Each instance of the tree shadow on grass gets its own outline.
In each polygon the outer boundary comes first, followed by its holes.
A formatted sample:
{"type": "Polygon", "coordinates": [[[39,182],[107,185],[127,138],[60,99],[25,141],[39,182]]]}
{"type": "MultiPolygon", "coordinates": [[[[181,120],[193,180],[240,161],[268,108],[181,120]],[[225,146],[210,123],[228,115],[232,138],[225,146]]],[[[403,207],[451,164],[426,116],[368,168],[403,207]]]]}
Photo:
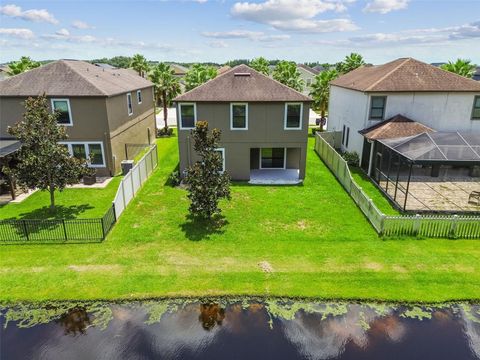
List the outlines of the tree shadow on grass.
{"type": "Polygon", "coordinates": [[[210,220],[205,220],[196,218],[189,215],[186,218],[186,222],[180,225],[180,227],[185,234],[188,239],[192,241],[199,241],[209,239],[211,235],[216,234],[222,234],[225,232],[225,228],[229,223],[223,215],[216,215],[210,220]]]}
{"type": "Polygon", "coordinates": [[[83,204],[79,205],[72,205],[70,206],[56,205],[52,211],[48,205],[28,212],[19,214],[16,218],[11,218],[14,219],[26,220],[30,219],[43,220],[52,220],[61,219],[70,220],[75,219],[81,214],[86,211],[95,208],[89,204],[83,204]]]}

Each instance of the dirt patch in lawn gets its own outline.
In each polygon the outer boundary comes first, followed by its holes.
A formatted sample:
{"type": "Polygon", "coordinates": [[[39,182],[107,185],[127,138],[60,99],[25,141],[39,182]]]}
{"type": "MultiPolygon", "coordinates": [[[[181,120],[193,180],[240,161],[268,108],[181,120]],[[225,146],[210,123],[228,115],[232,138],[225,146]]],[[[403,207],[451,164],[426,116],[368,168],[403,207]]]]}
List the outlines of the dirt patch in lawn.
{"type": "Polygon", "coordinates": [[[115,271],[117,272],[121,270],[121,266],[119,265],[71,265],[67,267],[69,268],[68,269],[78,272],[88,272],[111,271],[115,271]]]}
{"type": "Polygon", "coordinates": [[[274,272],[274,270],[270,263],[267,261],[262,261],[258,263],[258,265],[261,269],[262,271],[266,273],[270,273],[274,272]]]}
{"type": "Polygon", "coordinates": [[[366,262],[364,266],[366,269],[375,271],[379,271],[383,270],[383,265],[379,263],[371,262],[366,262]]]}

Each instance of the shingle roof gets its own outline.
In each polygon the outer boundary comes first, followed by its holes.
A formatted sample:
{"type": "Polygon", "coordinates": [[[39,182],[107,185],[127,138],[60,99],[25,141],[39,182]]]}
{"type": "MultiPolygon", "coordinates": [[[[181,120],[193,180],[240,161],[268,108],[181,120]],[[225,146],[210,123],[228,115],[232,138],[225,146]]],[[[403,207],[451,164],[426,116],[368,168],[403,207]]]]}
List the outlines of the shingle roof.
{"type": "Polygon", "coordinates": [[[461,92],[472,91],[480,91],[480,83],[473,80],[446,71],[432,65],[421,62],[411,58],[401,58],[382,65],[361,67],[342,76],[331,82],[331,85],[367,92],[409,92],[413,91],[420,92],[432,92],[455,91],[461,92]]]}
{"type": "Polygon", "coordinates": [[[151,82],[126,69],[109,69],[100,67],[83,61],[67,60],[59,60],[6,79],[0,82],[0,96],[37,96],[44,93],[50,96],[110,96],[123,93],[134,90],[154,86],[151,82]]]}
{"type": "Polygon", "coordinates": [[[304,64],[297,64],[297,67],[301,68],[306,71],[312,73],[310,74],[316,75],[320,73],[320,71],[314,68],[312,68],[304,64]]]}
{"type": "Polygon", "coordinates": [[[234,101],[257,102],[292,101],[308,102],[313,101],[309,97],[278,82],[254,70],[246,65],[241,64],[237,66],[202,85],[176,98],[175,101],[217,102],[229,102],[234,101]]]}
{"type": "Polygon", "coordinates": [[[393,138],[406,137],[428,132],[434,132],[435,130],[401,115],[397,115],[389,119],[359,131],[364,137],[370,140],[387,139],[393,138]]]}

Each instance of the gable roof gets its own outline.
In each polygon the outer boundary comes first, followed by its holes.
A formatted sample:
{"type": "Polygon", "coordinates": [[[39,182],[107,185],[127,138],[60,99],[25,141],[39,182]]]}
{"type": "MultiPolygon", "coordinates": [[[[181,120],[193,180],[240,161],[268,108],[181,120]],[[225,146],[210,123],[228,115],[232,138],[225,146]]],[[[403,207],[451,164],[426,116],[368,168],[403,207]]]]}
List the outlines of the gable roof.
{"type": "Polygon", "coordinates": [[[480,91],[480,83],[475,81],[441,69],[432,65],[421,62],[411,58],[401,58],[382,65],[374,66],[364,66],[350,72],[338,78],[330,83],[332,85],[365,92],[443,92],[448,91],[465,92],[480,91]]]}
{"type": "Polygon", "coordinates": [[[359,133],[369,140],[388,139],[393,138],[406,137],[416,135],[423,133],[433,132],[436,131],[418,122],[412,120],[399,114],[389,119],[359,131],[359,133]]]}
{"type": "Polygon", "coordinates": [[[314,68],[312,68],[304,64],[297,64],[297,67],[302,69],[306,71],[307,72],[311,73],[312,75],[316,75],[320,73],[320,71],[314,68]]]}
{"type": "Polygon", "coordinates": [[[103,68],[83,61],[69,60],[59,60],[6,79],[0,82],[0,96],[37,96],[45,93],[49,96],[111,96],[139,89],[153,86],[153,83],[139,76],[132,71],[125,69],[113,69],[103,68]]]}
{"type": "Polygon", "coordinates": [[[235,67],[227,71],[202,85],[195,88],[176,98],[175,101],[215,102],[232,102],[236,101],[253,102],[297,101],[302,102],[309,102],[313,99],[254,70],[246,65],[242,64],[235,67]]]}

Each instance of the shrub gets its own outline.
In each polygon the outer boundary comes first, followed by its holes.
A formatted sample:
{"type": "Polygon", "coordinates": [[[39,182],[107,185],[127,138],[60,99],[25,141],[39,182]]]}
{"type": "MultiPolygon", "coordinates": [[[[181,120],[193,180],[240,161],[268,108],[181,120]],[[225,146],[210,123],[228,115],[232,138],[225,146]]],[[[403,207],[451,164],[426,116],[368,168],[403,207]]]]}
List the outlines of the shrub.
{"type": "Polygon", "coordinates": [[[171,186],[175,187],[179,185],[180,185],[181,181],[180,172],[177,170],[175,170],[169,175],[168,182],[171,186]]]}
{"type": "Polygon", "coordinates": [[[345,152],[341,154],[343,155],[342,156],[349,166],[353,166],[358,167],[359,165],[359,155],[355,152],[345,152]]]}
{"type": "Polygon", "coordinates": [[[172,136],[173,132],[173,128],[164,128],[166,127],[157,130],[157,137],[167,137],[172,136]]]}

